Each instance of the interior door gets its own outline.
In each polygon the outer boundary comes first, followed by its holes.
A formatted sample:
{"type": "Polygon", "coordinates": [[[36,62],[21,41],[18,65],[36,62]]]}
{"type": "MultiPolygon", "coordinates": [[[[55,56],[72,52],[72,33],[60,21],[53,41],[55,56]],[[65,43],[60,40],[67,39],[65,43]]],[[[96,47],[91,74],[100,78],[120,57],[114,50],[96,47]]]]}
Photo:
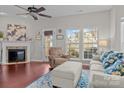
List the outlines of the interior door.
{"type": "Polygon", "coordinates": [[[49,53],[49,49],[50,47],[54,47],[55,45],[55,34],[53,30],[44,30],[42,34],[44,35],[42,35],[43,37],[43,42],[42,40],[43,44],[43,50],[42,48],[43,52],[43,58],[44,60],[48,60],[49,53]]]}

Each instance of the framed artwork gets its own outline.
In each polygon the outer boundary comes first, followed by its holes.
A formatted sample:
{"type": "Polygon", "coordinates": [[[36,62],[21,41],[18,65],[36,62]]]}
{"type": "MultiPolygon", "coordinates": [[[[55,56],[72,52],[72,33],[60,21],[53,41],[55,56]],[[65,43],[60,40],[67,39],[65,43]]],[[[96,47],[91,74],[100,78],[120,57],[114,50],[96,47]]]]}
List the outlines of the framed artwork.
{"type": "Polygon", "coordinates": [[[7,27],[7,40],[12,41],[25,41],[26,39],[26,26],[19,25],[13,24],[8,24],[7,27]]]}
{"type": "Polygon", "coordinates": [[[64,35],[56,35],[56,39],[59,40],[63,40],[64,39],[64,35]]]}
{"type": "Polygon", "coordinates": [[[39,32],[37,32],[35,36],[35,37],[36,40],[40,40],[41,38],[41,33],[39,32]]]}

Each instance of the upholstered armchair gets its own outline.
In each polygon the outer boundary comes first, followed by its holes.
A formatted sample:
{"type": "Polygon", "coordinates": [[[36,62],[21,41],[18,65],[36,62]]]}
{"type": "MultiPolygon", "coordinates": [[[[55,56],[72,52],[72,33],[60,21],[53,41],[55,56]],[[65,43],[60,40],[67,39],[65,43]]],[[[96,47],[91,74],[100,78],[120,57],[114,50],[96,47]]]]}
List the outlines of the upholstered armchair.
{"type": "Polygon", "coordinates": [[[52,68],[56,67],[56,66],[61,64],[67,61],[68,59],[69,61],[69,55],[64,54],[63,50],[61,49],[63,48],[57,47],[51,47],[49,50],[49,54],[48,59],[49,57],[50,64],[52,68]]]}

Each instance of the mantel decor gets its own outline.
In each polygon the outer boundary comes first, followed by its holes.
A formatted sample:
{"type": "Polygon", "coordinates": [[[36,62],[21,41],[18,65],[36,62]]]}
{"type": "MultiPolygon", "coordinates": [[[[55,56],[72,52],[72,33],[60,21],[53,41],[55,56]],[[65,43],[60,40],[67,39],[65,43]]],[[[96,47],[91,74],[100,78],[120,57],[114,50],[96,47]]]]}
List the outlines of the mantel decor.
{"type": "Polygon", "coordinates": [[[63,40],[64,39],[64,35],[56,35],[56,39],[59,40],[63,40]]]}

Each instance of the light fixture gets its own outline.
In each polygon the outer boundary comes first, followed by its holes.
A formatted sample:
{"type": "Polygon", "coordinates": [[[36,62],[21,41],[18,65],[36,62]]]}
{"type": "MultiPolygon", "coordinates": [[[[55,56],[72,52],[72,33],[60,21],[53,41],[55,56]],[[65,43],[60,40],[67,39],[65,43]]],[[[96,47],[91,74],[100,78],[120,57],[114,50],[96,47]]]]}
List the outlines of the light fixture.
{"type": "Polygon", "coordinates": [[[99,47],[102,49],[101,52],[102,53],[103,53],[108,45],[108,40],[106,39],[100,39],[98,42],[99,47]]]}
{"type": "Polygon", "coordinates": [[[107,47],[108,43],[109,42],[105,39],[101,39],[100,41],[99,39],[98,45],[101,47],[107,47]]]}

